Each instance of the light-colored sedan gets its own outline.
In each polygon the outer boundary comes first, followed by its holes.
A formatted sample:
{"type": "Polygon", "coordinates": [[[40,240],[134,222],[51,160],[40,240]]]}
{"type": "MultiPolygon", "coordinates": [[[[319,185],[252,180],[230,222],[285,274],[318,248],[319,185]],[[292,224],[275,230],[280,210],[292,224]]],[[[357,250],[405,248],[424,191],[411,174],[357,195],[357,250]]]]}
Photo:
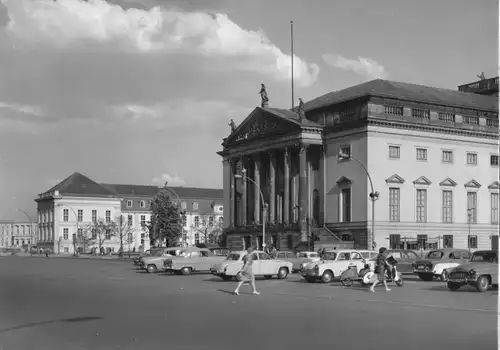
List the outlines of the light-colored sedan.
{"type": "Polygon", "coordinates": [[[292,272],[300,271],[303,266],[308,263],[320,260],[320,255],[316,252],[307,251],[296,253],[290,252],[286,252],[280,251],[282,252],[274,252],[270,254],[271,258],[291,262],[293,266],[292,268],[292,272]]]}
{"type": "Polygon", "coordinates": [[[165,271],[171,271],[177,273],[175,274],[189,275],[193,272],[208,272],[213,265],[225,259],[225,256],[216,256],[208,248],[202,248],[191,247],[180,250],[177,255],[164,259],[164,264],[163,266],[165,271]]]}
{"type": "MultiPolygon", "coordinates": [[[[271,279],[274,274],[280,279],[286,278],[293,268],[293,264],[289,262],[277,259],[273,259],[266,253],[262,251],[254,251],[255,257],[252,266],[254,276],[262,276],[267,279],[271,279]]],[[[231,252],[226,259],[219,263],[214,265],[211,269],[212,274],[220,277],[225,280],[232,280],[243,267],[243,257],[248,253],[245,251],[237,251],[235,252],[231,252]]]]}
{"type": "Polygon", "coordinates": [[[333,250],[325,253],[320,261],[308,263],[301,271],[302,275],[307,282],[311,282],[320,281],[324,283],[329,283],[335,278],[340,278],[341,274],[352,266],[357,266],[358,271],[362,269],[366,261],[358,251],[354,250],[333,250]]]}

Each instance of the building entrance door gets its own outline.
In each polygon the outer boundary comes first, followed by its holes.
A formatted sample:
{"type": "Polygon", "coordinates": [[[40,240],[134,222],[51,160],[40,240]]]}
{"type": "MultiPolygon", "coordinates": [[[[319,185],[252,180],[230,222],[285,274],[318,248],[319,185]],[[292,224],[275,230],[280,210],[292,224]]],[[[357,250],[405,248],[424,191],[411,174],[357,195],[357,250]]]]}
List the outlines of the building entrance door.
{"type": "Polygon", "coordinates": [[[497,250],[498,252],[498,242],[499,236],[497,235],[493,235],[491,238],[491,249],[493,250],[497,250]]]}

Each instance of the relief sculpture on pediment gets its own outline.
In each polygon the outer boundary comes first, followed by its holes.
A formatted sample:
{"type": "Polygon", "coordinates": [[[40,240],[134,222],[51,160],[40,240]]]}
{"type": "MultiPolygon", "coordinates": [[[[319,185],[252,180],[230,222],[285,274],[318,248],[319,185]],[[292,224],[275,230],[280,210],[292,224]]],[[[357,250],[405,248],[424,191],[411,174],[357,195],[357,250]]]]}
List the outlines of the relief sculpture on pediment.
{"type": "Polygon", "coordinates": [[[277,124],[274,122],[269,122],[267,119],[262,121],[256,121],[249,125],[249,127],[244,129],[241,133],[236,136],[235,140],[236,142],[244,140],[248,140],[267,134],[271,133],[277,129],[277,124]]]}

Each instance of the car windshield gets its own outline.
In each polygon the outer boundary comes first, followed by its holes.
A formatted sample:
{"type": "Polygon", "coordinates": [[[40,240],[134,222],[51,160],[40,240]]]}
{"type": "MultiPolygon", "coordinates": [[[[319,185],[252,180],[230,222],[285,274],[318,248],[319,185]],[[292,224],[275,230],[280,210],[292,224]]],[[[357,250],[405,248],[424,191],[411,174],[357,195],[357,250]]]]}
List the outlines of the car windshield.
{"type": "Polygon", "coordinates": [[[441,251],[432,251],[427,254],[427,259],[441,259],[443,257],[444,253],[441,251]]]}
{"type": "Polygon", "coordinates": [[[498,262],[498,253],[494,252],[477,252],[473,254],[471,261],[475,261],[498,262]]]}
{"type": "Polygon", "coordinates": [[[226,260],[231,260],[238,261],[240,257],[240,254],[232,253],[227,256],[226,260]]]}
{"type": "Polygon", "coordinates": [[[337,255],[336,253],[332,252],[326,252],[328,253],[324,253],[322,257],[323,260],[335,260],[337,255]]]}
{"type": "Polygon", "coordinates": [[[319,256],[319,254],[317,253],[310,253],[309,256],[311,258],[318,258],[319,256]]]}
{"type": "Polygon", "coordinates": [[[299,253],[298,257],[301,258],[307,258],[307,256],[308,258],[307,253],[299,253]]]}

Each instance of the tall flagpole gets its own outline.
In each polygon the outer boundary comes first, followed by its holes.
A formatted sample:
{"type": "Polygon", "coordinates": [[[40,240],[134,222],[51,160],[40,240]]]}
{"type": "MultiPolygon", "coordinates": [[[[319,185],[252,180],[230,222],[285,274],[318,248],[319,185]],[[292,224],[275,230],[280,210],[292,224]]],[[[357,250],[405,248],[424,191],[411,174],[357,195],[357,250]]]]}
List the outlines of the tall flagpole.
{"type": "Polygon", "coordinates": [[[292,111],[294,108],[294,62],[294,49],[293,30],[293,21],[290,21],[291,29],[291,85],[292,105],[292,111]]]}

